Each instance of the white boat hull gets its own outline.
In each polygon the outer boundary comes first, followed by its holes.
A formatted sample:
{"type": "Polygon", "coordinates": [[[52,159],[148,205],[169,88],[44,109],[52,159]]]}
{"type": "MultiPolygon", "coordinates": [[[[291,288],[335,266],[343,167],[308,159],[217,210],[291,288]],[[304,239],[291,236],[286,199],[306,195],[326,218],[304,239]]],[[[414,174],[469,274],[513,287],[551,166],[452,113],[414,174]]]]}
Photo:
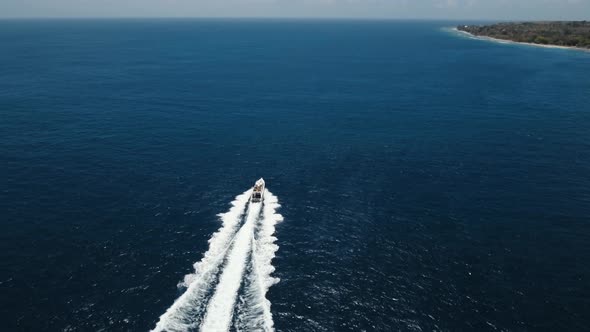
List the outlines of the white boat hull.
{"type": "Polygon", "coordinates": [[[253,190],[251,198],[251,202],[255,203],[260,202],[262,202],[264,194],[265,188],[265,182],[262,178],[257,181],[256,182],[253,188],[253,190]]]}

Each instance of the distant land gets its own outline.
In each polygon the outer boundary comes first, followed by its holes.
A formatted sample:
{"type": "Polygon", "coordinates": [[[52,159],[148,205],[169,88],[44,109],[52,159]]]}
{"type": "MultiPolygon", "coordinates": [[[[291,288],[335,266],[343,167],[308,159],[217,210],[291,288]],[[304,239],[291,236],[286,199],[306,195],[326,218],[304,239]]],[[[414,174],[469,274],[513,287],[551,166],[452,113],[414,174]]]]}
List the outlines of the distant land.
{"type": "Polygon", "coordinates": [[[468,33],[477,36],[485,37],[522,43],[528,43],[542,45],[551,45],[565,47],[570,47],[586,49],[590,49],[590,21],[551,21],[547,22],[526,22],[500,23],[489,25],[459,25],[457,29],[468,33]]]}

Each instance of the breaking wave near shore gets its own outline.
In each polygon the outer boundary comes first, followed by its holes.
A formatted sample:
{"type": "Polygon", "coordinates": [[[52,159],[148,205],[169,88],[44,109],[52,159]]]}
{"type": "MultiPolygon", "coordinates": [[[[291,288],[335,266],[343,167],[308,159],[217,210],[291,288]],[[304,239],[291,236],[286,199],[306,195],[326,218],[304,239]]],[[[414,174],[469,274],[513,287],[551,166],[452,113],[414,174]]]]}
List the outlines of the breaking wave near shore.
{"type": "Polygon", "coordinates": [[[250,189],[235,198],[229,211],[219,215],[223,226],[209,239],[209,248],[200,261],[194,264],[195,272],[186,276],[179,286],[186,288],[185,292],[172,304],[160,318],[153,331],[168,331],[172,332],[189,331],[229,331],[230,329],[238,331],[274,331],[273,317],[270,309],[271,303],[266,298],[267,289],[280,280],[271,276],[274,271],[272,261],[278,248],[274,235],[276,223],[282,220],[282,216],[276,212],[279,207],[278,198],[264,188],[264,199],[260,202],[253,202],[250,198],[254,189],[250,189]]]}

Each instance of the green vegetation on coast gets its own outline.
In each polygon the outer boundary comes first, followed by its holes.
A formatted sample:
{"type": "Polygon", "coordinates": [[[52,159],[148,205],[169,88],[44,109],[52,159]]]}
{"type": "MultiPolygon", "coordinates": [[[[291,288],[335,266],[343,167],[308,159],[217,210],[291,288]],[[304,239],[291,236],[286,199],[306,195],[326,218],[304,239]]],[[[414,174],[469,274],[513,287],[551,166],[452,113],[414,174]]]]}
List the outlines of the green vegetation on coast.
{"type": "Polygon", "coordinates": [[[557,21],[553,22],[532,22],[510,23],[501,23],[490,25],[461,25],[457,27],[458,30],[467,32],[476,36],[482,36],[517,42],[531,43],[543,45],[551,45],[583,48],[590,49],[590,21],[557,21]]]}

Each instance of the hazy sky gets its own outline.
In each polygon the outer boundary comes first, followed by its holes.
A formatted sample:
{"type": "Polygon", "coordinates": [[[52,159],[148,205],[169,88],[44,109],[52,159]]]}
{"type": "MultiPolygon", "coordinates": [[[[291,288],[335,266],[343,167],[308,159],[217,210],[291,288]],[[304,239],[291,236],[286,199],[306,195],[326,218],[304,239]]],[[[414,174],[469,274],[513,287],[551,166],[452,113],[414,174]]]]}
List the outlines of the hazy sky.
{"type": "Polygon", "coordinates": [[[0,0],[0,17],[340,17],[363,18],[408,18],[475,19],[565,19],[590,20],[590,0],[0,0]]]}

